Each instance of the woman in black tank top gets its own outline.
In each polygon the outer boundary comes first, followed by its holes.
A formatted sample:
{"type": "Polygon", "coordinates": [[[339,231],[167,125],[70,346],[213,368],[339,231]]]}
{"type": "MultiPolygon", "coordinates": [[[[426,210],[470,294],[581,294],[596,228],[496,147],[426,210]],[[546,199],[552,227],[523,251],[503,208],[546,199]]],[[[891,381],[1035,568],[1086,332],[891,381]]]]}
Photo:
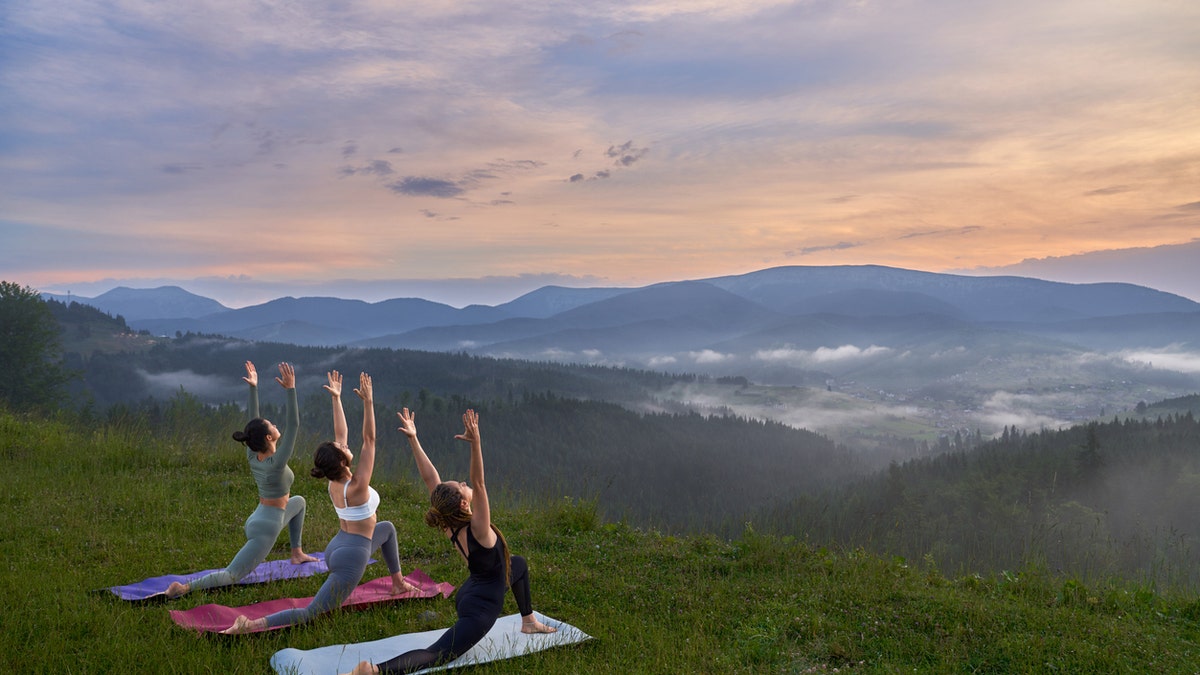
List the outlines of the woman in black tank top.
{"type": "Polygon", "coordinates": [[[406,407],[399,415],[402,425],[399,429],[407,435],[421,476],[430,493],[431,507],[425,516],[426,524],[441,530],[453,543],[468,566],[470,576],[456,591],[457,622],[429,647],[404,653],[377,665],[364,661],[353,670],[354,675],[381,673],[406,673],[454,660],[472,647],[487,634],[502,612],[505,593],[511,585],[522,619],[522,631],[528,633],[549,633],[557,630],[539,621],[533,614],[526,561],[520,556],[510,555],[502,533],[491,523],[490,510],[485,483],[477,413],[469,409],[463,416],[465,431],[454,438],[471,443],[470,482],[443,481],[421,447],[416,435],[415,416],[406,407]]]}

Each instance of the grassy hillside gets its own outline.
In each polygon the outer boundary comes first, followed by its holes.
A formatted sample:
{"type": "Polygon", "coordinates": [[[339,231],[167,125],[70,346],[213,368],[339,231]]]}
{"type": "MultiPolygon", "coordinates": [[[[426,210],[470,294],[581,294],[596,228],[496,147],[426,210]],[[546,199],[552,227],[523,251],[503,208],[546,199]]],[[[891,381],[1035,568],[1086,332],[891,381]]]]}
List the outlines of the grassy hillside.
{"type": "MultiPolygon", "coordinates": [[[[731,542],[704,536],[677,539],[600,520],[590,504],[561,499],[541,504],[507,504],[504,484],[495,483],[496,518],[515,550],[530,559],[536,608],[570,623],[598,638],[588,643],[471,669],[467,672],[611,673],[1040,672],[1193,672],[1200,659],[1200,604],[1192,597],[1167,597],[1114,581],[1087,586],[1027,568],[985,577],[946,578],[902,561],[748,533],[731,542]]],[[[357,612],[334,614],[304,626],[247,637],[199,636],[173,625],[166,611],[213,602],[237,606],[287,595],[301,597],[315,593],[322,578],[195,593],[171,604],[130,604],[94,590],[157,575],[223,566],[242,543],[242,522],[255,504],[253,485],[237,452],[228,448],[225,425],[164,416],[162,427],[134,417],[107,424],[24,418],[0,410],[0,453],[7,480],[0,497],[5,524],[0,537],[0,668],[7,672],[270,673],[269,657],[281,647],[311,648],[451,625],[455,615],[450,600],[414,601],[357,612]],[[430,624],[418,617],[429,609],[439,616],[430,624]]],[[[466,572],[448,544],[419,522],[424,500],[414,484],[379,484],[383,516],[398,524],[403,564],[458,585],[466,572]]],[[[336,519],[319,483],[305,477],[299,458],[295,493],[307,496],[306,548],[319,551],[336,529],[336,519]]],[[[387,573],[378,563],[367,571],[368,580],[387,573]]],[[[285,556],[286,540],[281,538],[273,557],[285,556]]]]}

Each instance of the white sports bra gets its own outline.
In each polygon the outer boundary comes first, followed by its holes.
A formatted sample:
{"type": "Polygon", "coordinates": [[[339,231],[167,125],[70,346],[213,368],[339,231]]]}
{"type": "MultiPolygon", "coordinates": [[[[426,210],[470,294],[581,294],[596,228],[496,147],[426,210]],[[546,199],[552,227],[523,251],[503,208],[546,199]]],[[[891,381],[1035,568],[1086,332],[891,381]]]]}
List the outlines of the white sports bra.
{"type": "Polygon", "coordinates": [[[368,519],[374,515],[380,503],[380,497],[376,490],[372,487],[368,486],[368,500],[363,504],[353,506],[349,506],[347,494],[349,482],[348,480],[344,485],[343,496],[347,507],[339,507],[334,503],[335,511],[340,519],[350,521],[360,521],[368,519]]]}

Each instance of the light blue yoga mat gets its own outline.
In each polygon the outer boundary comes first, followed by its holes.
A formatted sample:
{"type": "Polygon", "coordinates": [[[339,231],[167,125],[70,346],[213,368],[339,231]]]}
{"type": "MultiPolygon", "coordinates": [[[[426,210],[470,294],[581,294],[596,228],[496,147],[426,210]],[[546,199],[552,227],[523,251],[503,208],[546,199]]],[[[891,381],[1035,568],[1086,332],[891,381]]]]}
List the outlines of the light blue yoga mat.
{"type": "MultiPolygon", "coordinates": [[[[381,662],[413,649],[426,648],[447,630],[448,626],[434,630],[399,635],[369,642],[335,645],[308,650],[289,648],[278,651],[271,657],[270,664],[279,675],[333,675],[350,672],[360,661],[381,662]]],[[[515,613],[500,618],[484,638],[467,652],[451,663],[421,671],[428,672],[516,657],[555,647],[582,642],[592,637],[571,625],[540,614],[536,614],[540,621],[558,629],[554,634],[527,634],[520,632],[521,617],[515,613]]]]}

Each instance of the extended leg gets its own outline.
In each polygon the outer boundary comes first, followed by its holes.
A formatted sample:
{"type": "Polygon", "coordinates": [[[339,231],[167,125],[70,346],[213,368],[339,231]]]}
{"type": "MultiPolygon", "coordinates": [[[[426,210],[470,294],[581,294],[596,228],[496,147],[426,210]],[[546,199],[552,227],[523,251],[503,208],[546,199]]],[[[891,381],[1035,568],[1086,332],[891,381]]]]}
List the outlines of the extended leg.
{"type": "Polygon", "coordinates": [[[330,572],[324,583],[307,607],[284,610],[265,617],[267,626],[272,627],[302,623],[310,620],[316,616],[339,608],[361,580],[370,552],[370,542],[364,537],[343,532],[339,532],[327,547],[325,556],[330,572]]]}
{"type": "Polygon", "coordinates": [[[284,509],[260,505],[246,520],[244,528],[247,541],[226,568],[197,579],[186,585],[173,583],[167,593],[171,598],[193,590],[220,587],[235,584],[251,572],[258,564],[265,561],[283,526],[284,509]]]}
{"type": "Polygon", "coordinates": [[[495,622],[496,617],[478,616],[462,617],[430,647],[410,651],[376,665],[379,673],[408,673],[439,664],[448,663],[467,651],[482,639],[495,622]]]}

